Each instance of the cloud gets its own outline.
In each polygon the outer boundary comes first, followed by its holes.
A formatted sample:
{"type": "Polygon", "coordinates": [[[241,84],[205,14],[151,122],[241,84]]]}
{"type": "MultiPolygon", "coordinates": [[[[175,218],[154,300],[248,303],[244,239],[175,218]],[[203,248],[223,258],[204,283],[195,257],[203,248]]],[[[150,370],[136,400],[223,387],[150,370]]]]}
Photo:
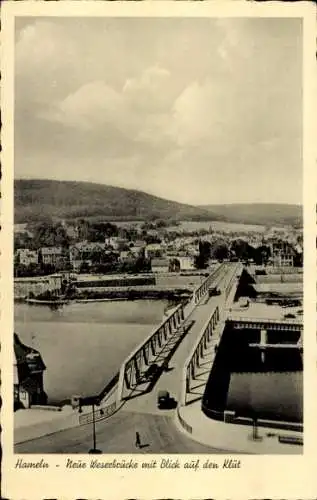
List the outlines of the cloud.
{"type": "MultiPolygon", "coordinates": [[[[203,202],[200,194],[206,191],[206,202],[210,202],[209,195],[210,178],[219,191],[228,193],[228,201],[249,196],[248,184],[255,185],[263,169],[262,185],[267,187],[275,175],[297,187],[301,169],[300,148],[301,127],[300,46],[296,20],[252,19],[200,19],[78,18],[38,19],[17,19],[16,46],[15,118],[15,167],[18,174],[36,176],[54,175],[99,180],[105,182],[129,185],[184,201],[203,202]]],[[[285,184],[285,193],[294,193],[291,188],[285,184]]]]}
{"type": "Polygon", "coordinates": [[[212,107],[210,104],[213,101],[212,86],[208,84],[204,85],[194,82],[187,87],[176,100],[173,107],[172,120],[170,127],[170,132],[179,147],[190,147],[197,146],[208,139],[212,133],[212,128],[214,124],[214,119],[212,107]],[[208,107],[205,105],[208,101],[208,107]]]}
{"type": "Polygon", "coordinates": [[[138,78],[127,79],[122,89],[116,90],[103,81],[97,81],[89,82],[50,107],[43,112],[40,112],[40,117],[50,121],[59,123],[64,126],[99,134],[103,127],[112,128],[136,141],[156,145],[172,140],[166,132],[170,119],[169,110],[172,104],[172,95],[167,92],[168,88],[169,72],[158,66],[146,68],[138,78]]]}
{"type": "Polygon", "coordinates": [[[65,31],[63,27],[51,22],[41,21],[37,21],[32,24],[26,25],[19,33],[15,51],[15,64],[16,86],[15,97],[17,102],[24,106],[45,105],[58,97],[62,97],[65,93],[71,89],[75,82],[81,78],[76,63],[78,59],[77,47],[75,42],[65,31]]]}
{"type": "Polygon", "coordinates": [[[110,122],[115,125],[120,124],[124,111],[123,106],[123,101],[121,95],[105,83],[100,81],[96,81],[85,84],[81,87],[56,104],[44,114],[41,116],[49,120],[58,122],[66,126],[87,130],[93,130],[105,124],[110,122]]]}
{"type": "Polygon", "coordinates": [[[162,67],[154,66],[145,69],[138,77],[128,78],[125,83],[123,89],[123,95],[136,110],[155,113],[165,111],[170,108],[173,97],[173,89],[170,72],[162,67]]]}

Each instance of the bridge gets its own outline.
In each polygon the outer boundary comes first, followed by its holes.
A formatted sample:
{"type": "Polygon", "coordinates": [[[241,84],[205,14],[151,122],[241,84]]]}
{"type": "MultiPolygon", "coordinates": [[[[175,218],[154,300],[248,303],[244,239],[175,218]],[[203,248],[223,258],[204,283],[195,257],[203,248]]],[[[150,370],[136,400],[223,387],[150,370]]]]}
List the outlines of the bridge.
{"type": "MultiPolygon", "coordinates": [[[[178,402],[183,403],[186,399],[186,392],[190,391],[191,384],[195,377],[195,370],[198,368],[217,332],[218,337],[223,328],[228,308],[236,293],[243,265],[239,263],[222,263],[208,275],[193,292],[192,296],[185,304],[181,303],[175,308],[123,362],[119,372],[118,381],[103,398],[101,405],[94,413],[95,420],[102,419],[110,416],[124,406],[126,408],[135,407],[151,409],[153,413],[157,407],[156,396],[152,390],[155,384],[157,390],[163,388],[178,396],[178,402]],[[209,288],[218,289],[221,295],[209,296],[209,288]],[[173,359],[173,370],[168,364],[173,359]],[[190,351],[190,360],[186,359],[190,351]],[[184,379],[184,369],[186,374],[184,379]]],[[[80,423],[91,422],[93,415],[89,412],[80,416],[80,423]]]]}
{"type": "MultiPolygon", "coordinates": [[[[177,428],[182,428],[186,435],[193,434],[193,428],[184,417],[183,409],[194,409],[195,404],[200,405],[205,388],[226,323],[229,320],[237,330],[241,328],[253,328],[259,331],[259,342],[253,347],[265,350],[271,347],[272,342],[268,336],[273,328],[298,337],[296,347],[301,349],[302,339],[302,324],[292,320],[275,322],[267,319],[241,317],[232,313],[232,307],[243,268],[242,263],[222,263],[210,273],[194,291],[190,299],[178,305],[164,319],[130,354],[123,362],[117,375],[107,389],[101,394],[100,405],[91,410],[91,406],[83,406],[83,412],[79,416],[79,430],[71,429],[64,432],[64,439],[69,441],[69,450],[73,450],[77,439],[76,449],[82,453],[89,434],[89,423],[94,422],[98,433],[98,443],[105,446],[106,452],[134,452],[133,436],[131,441],[131,429],[140,429],[142,435],[149,436],[149,441],[154,440],[148,451],[154,453],[164,452],[195,453],[200,451],[206,453],[217,452],[216,445],[212,448],[184,438],[178,433],[177,428]],[[157,409],[157,395],[159,390],[166,390],[174,397],[176,413],[157,409]],[[216,289],[221,292],[217,295],[209,294],[209,289],[216,289]],[[170,421],[173,414],[176,416],[177,427],[170,421]],[[81,441],[81,436],[86,436],[85,441],[81,441]],[[116,436],[116,440],[110,436],[116,436]]],[[[61,451],[63,436],[58,434],[57,439],[58,445],[48,438],[34,440],[34,444],[17,445],[17,450],[61,451]]],[[[203,428],[205,421],[201,408],[196,426],[203,428]]],[[[205,443],[202,436],[199,443],[205,443]]],[[[276,347],[283,342],[278,341],[276,347]]]]}

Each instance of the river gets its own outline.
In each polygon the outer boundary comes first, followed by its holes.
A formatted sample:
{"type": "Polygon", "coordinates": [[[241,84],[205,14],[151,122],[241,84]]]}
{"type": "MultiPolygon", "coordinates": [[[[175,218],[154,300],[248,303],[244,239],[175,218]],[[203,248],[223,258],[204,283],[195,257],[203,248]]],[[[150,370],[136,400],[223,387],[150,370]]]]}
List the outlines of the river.
{"type": "Polygon", "coordinates": [[[162,321],[166,305],[166,301],[157,301],[142,300],[138,301],[123,301],[91,303],[72,303],[57,310],[53,310],[45,306],[33,306],[25,304],[15,304],[15,331],[19,336],[22,342],[40,351],[47,368],[44,374],[44,387],[48,397],[48,402],[52,404],[68,399],[73,395],[86,396],[100,392],[116,373],[127,355],[150,333],[152,329],[162,321]]]}

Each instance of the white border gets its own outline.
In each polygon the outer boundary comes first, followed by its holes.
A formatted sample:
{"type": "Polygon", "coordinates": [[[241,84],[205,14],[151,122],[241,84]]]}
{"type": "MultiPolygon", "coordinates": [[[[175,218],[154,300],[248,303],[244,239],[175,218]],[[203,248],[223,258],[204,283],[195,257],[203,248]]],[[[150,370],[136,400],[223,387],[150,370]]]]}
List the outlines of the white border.
{"type": "Polygon", "coordinates": [[[7,2],[2,7],[2,51],[3,89],[2,93],[3,123],[2,137],[3,151],[2,157],[3,172],[1,184],[2,197],[1,216],[2,231],[0,237],[1,293],[0,298],[2,345],[1,355],[2,367],[2,389],[3,403],[1,423],[4,429],[2,438],[3,456],[2,473],[2,496],[11,499],[64,498],[109,498],[113,499],[136,498],[267,498],[315,498],[317,489],[316,476],[316,379],[316,262],[315,239],[316,220],[315,203],[315,162],[314,139],[316,124],[313,112],[316,108],[314,99],[315,61],[315,13],[313,3],[285,4],[260,4],[233,2],[139,2],[66,2],[7,2]],[[18,471],[13,468],[17,456],[12,454],[13,431],[12,359],[13,303],[12,262],[13,195],[13,76],[14,16],[83,16],[200,17],[204,16],[233,17],[303,17],[305,27],[304,74],[304,212],[304,246],[305,258],[304,281],[304,355],[305,443],[303,456],[241,456],[243,467],[237,470],[210,472],[203,471],[195,472],[158,470],[151,472],[100,471],[96,472],[66,470],[63,465],[67,456],[59,455],[44,455],[51,465],[49,471],[18,471]]]}

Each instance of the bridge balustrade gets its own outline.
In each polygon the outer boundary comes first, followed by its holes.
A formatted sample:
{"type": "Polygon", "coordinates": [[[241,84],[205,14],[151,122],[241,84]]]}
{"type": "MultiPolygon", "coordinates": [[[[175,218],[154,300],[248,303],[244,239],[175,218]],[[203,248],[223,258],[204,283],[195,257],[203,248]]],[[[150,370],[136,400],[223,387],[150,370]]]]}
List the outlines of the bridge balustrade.
{"type": "Polygon", "coordinates": [[[192,301],[194,306],[198,304],[202,297],[207,293],[208,293],[209,287],[214,284],[214,282],[223,272],[225,267],[225,263],[221,263],[218,268],[209,274],[209,275],[194,291],[192,297],[192,301]]]}
{"type": "Polygon", "coordinates": [[[114,402],[108,405],[101,408],[95,409],[93,417],[93,412],[90,412],[79,416],[79,424],[82,425],[88,424],[93,422],[93,418],[95,421],[102,420],[108,418],[114,414],[117,410],[117,403],[115,400],[114,402]]]}
{"type": "Polygon", "coordinates": [[[129,356],[123,363],[120,370],[117,394],[117,400],[122,402],[126,390],[131,391],[143,382],[144,369],[147,369],[155,360],[171,336],[180,326],[184,319],[184,307],[181,303],[175,310],[171,312],[167,318],[157,327],[150,334],[129,356]]]}
{"type": "Polygon", "coordinates": [[[204,354],[209,345],[214,330],[220,318],[219,307],[217,306],[213,311],[207,322],[203,328],[201,333],[198,338],[196,343],[195,343],[191,352],[184,365],[183,374],[182,386],[181,405],[186,405],[187,395],[190,391],[191,381],[195,378],[196,374],[196,370],[204,356],[204,354]]]}
{"type": "Polygon", "coordinates": [[[303,331],[303,323],[293,319],[282,320],[265,318],[248,318],[244,316],[230,315],[227,320],[228,322],[232,323],[235,329],[243,329],[247,328],[252,329],[265,329],[269,330],[272,329],[276,330],[299,331],[303,331]]]}
{"type": "Polygon", "coordinates": [[[235,290],[234,296],[229,298],[233,301],[235,293],[236,293],[236,288],[238,284],[238,280],[237,279],[242,270],[243,266],[240,262],[232,267],[232,269],[227,279],[226,280],[225,287],[224,291],[226,300],[228,300],[230,294],[231,294],[232,290],[235,290]]]}

